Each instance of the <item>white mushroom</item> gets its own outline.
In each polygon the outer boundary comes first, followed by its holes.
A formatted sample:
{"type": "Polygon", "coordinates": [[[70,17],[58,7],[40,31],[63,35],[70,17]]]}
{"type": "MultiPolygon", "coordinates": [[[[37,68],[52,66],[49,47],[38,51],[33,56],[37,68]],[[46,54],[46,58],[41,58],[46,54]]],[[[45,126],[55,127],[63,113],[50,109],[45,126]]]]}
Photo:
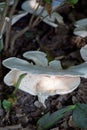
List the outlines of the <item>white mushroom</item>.
{"type": "MultiPolygon", "coordinates": [[[[52,13],[50,17],[45,9],[44,12],[43,12],[41,17],[40,18],[46,23],[54,27],[58,27],[58,24],[58,23],[62,24],[64,24],[63,19],[63,17],[57,13],[55,12],[52,13]],[[57,24],[56,22],[55,24],[55,20],[58,22],[57,24]]],[[[38,5],[39,4],[35,1],[37,0],[29,0],[27,1],[26,1],[23,3],[21,8],[27,12],[31,13],[32,15],[34,11],[37,7],[38,5]]],[[[36,15],[39,15],[43,8],[43,6],[39,6],[38,10],[36,11],[36,15]]],[[[53,9],[53,10],[60,5],[60,3],[58,3],[59,5],[55,6],[55,2],[53,2],[53,6],[54,4],[53,9]]],[[[61,3],[63,4],[63,0],[62,1],[61,3]]]]}
{"type": "Polygon", "coordinates": [[[44,16],[40,18],[44,21],[44,22],[54,27],[58,27],[58,24],[64,24],[63,19],[63,17],[57,13],[55,12],[54,11],[51,15],[51,16],[52,17],[48,16],[44,19],[43,18],[44,16]],[[57,23],[55,23],[56,20],[57,23]]]}
{"type": "MultiPolygon", "coordinates": [[[[45,100],[50,96],[58,94],[62,95],[63,94],[67,94],[71,92],[77,88],[79,86],[80,82],[80,77],[76,76],[68,76],[54,75],[38,74],[27,73],[27,74],[22,80],[19,86],[19,89],[28,93],[32,95],[36,95],[38,96],[38,100],[45,106],[45,100]]],[[[18,78],[21,74],[25,73],[25,72],[15,69],[13,69],[5,76],[4,81],[8,86],[12,86],[17,82],[18,78]]]]}
{"type": "MultiPolygon", "coordinates": [[[[23,17],[27,15],[29,13],[24,11],[20,12],[19,10],[19,14],[13,15],[12,18],[11,25],[13,25],[19,20],[23,17]]],[[[7,23],[9,23],[10,20],[8,16],[6,16],[1,30],[0,35],[0,39],[1,39],[5,31],[7,23]]],[[[12,2],[14,1],[11,1],[11,4],[14,4],[12,2]]],[[[1,3],[6,4],[4,2],[1,3]]]]}
{"type": "Polygon", "coordinates": [[[19,20],[23,17],[27,15],[29,13],[24,11],[23,12],[19,12],[19,14],[13,15],[12,20],[11,26],[12,25],[13,25],[19,20]]]}
{"type": "Polygon", "coordinates": [[[87,26],[85,26],[81,27],[83,26],[75,28],[73,33],[76,35],[84,38],[87,37],[87,26]]]}
{"type": "Polygon", "coordinates": [[[80,77],[82,77],[87,78],[87,62],[85,62],[79,65],[73,66],[68,69],[70,72],[70,70],[73,71],[80,73],[83,73],[84,75],[80,77]]]}
{"type": "Polygon", "coordinates": [[[58,60],[54,60],[49,62],[49,67],[56,69],[62,70],[60,69],[62,69],[61,62],[58,60]]]}
{"type": "Polygon", "coordinates": [[[83,58],[84,61],[87,61],[87,45],[86,45],[80,49],[80,53],[82,58],[83,58]]]}
{"type": "Polygon", "coordinates": [[[52,5],[53,9],[57,8],[58,7],[62,4],[63,4],[65,0],[52,0],[52,5]]]}
{"type": "Polygon", "coordinates": [[[86,45],[80,49],[80,54],[82,58],[85,62],[84,62],[79,65],[73,66],[68,69],[70,72],[70,70],[73,71],[77,72],[82,73],[85,75],[81,77],[87,78],[87,45],[86,45]]]}
{"type": "Polygon", "coordinates": [[[20,59],[21,58],[12,57],[10,58],[9,58],[3,61],[2,64],[6,67],[10,69],[17,69],[21,71],[24,71],[25,73],[38,74],[54,75],[68,76],[72,76],[70,77],[75,76],[76,77],[77,76],[84,77],[84,74],[79,72],[78,73],[70,70],[66,71],[68,70],[59,70],[59,69],[52,66],[43,66],[33,65],[24,60],[20,59]]]}
{"type": "Polygon", "coordinates": [[[86,18],[79,20],[74,23],[76,24],[74,24],[76,28],[75,28],[73,33],[76,35],[80,36],[84,38],[85,37],[87,37],[87,18],[86,18]]]}
{"type": "Polygon", "coordinates": [[[78,28],[80,27],[87,26],[87,18],[82,18],[84,19],[81,19],[77,21],[74,23],[75,27],[79,27],[78,28]]]}
{"type": "MultiPolygon", "coordinates": [[[[24,60],[14,57],[12,57],[7,59],[2,62],[4,66],[12,70],[4,77],[4,82],[9,86],[14,86],[18,79],[21,74],[27,73],[23,79],[22,78],[21,82],[19,86],[19,90],[20,89],[24,91],[33,95],[37,95],[38,96],[38,100],[45,106],[45,101],[50,95],[61,94],[66,94],[71,92],[77,88],[79,86],[80,82],[80,77],[84,77],[84,73],[80,72],[76,72],[72,70],[74,69],[68,70],[62,70],[62,67],[60,66],[60,62],[58,62],[55,60],[50,62],[49,65],[45,66],[37,65],[33,65],[24,60]]],[[[36,55],[38,55],[38,53],[42,53],[43,60],[44,58],[45,60],[46,56],[43,52],[36,52],[35,50],[36,55]]],[[[29,52],[27,53],[26,54],[25,52],[27,59],[28,57],[29,52]]],[[[33,53],[34,51],[29,54],[33,53]]],[[[34,61],[37,62],[37,61],[38,60],[34,61]]]]}
{"type": "Polygon", "coordinates": [[[47,66],[48,65],[48,61],[46,57],[46,53],[39,51],[27,51],[29,52],[25,52],[23,55],[23,57],[24,57],[29,60],[31,60],[37,65],[43,66],[47,66]]]}

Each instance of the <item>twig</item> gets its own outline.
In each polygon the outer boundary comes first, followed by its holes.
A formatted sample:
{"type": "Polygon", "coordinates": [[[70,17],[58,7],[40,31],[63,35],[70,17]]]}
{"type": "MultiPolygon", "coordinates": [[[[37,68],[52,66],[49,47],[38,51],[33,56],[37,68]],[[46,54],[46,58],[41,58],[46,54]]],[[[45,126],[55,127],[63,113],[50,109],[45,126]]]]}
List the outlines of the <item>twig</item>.
{"type": "MultiPolygon", "coordinates": [[[[39,24],[40,22],[48,16],[50,15],[48,14],[40,20],[40,18],[45,8],[46,7],[43,8],[39,15],[33,23],[33,19],[34,19],[37,9],[38,11],[39,5],[39,3],[33,14],[30,21],[29,22],[28,26],[19,32],[18,34],[14,35],[11,41],[10,52],[11,54],[13,51],[15,42],[18,37],[22,36],[25,32],[39,24]]],[[[64,7],[64,5],[60,7],[55,9],[55,10],[52,11],[53,13],[54,11],[59,9],[59,10],[64,7]]]]}
{"type": "Polygon", "coordinates": [[[5,18],[7,14],[9,6],[9,0],[6,0],[6,4],[2,15],[1,17],[0,28],[0,37],[2,35],[4,22],[5,22],[5,18]]]}
{"type": "Polygon", "coordinates": [[[39,20],[45,9],[45,6],[41,11],[37,18],[36,19],[33,23],[32,25],[33,27],[36,26],[39,20]]]}
{"type": "Polygon", "coordinates": [[[10,11],[9,16],[9,21],[7,25],[6,33],[5,44],[4,50],[7,50],[9,46],[8,44],[9,42],[10,35],[11,27],[12,17],[15,11],[17,5],[19,1],[20,0],[15,0],[13,5],[10,11]]]}
{"type": "Polygon", "coordinates": [[[38,9],[40,5],[39,3],[33,14],[29,22],[27,27],[26,27],[17,34],[13,36],[12,41],[11,39],[11,43],[10,50],[9,50],[11,54],[13,52],[14,46],[16,39],[22,35],[26,32],[31,28],[32,28],[32,23],[34,18],[36,14],[36,12],[38,9]]]}
{"type": "Polygon", "coordinates": [[[32,14],[31,18],[29,22],[29,25],[31,28],[33,20],[39,7],[40,6],[40,2],[34,11],[33,16],[32,14]]]}
{"type": "Polygon", "coordinates": [[[11,41],[11,44],[9,52],[12,53],[14,48],[14,44],[16,39],[21,36],[27,31],[31,28],[28,26],[26,27],[18,33],[15,35],[14,36],[11,41]]]}
{"type": "MultiPolygon", "coordinates": [[[[57,12],[63,9],[66,5],[67,4],[65,4],[61,5],[61,6],[54,9],[51,13],[55,12],[56,10],[57,12]]],[[[45,19],[45,18],[49,16],[49,14],[47,14],[47,15],[43,17],[37,21],[36,25],[41,24],[39,23],[45,19]]],[[[68,5],[70,6],[69,3],[68,5]]]]}
{"type": "Polygon", "coordinates": [[[4,127],[0,127],[0,130],[15,130],[22,129],[22,128],[21,124],[17,124],[19,125],[8,126],[4,127]]]}

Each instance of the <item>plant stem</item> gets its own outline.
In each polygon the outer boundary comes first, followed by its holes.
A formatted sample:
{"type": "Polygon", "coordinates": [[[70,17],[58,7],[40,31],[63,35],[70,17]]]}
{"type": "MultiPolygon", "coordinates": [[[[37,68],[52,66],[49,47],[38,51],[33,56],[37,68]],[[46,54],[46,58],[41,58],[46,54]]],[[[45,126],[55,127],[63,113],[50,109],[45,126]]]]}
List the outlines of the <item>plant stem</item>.
{"type": "MultiPolygon", "coordinates": [[[[12,53],[14,49],[14,45],[17,38],[21,37],[23,34],[36,26],[44,19],[48,16],[50,15],[48,14],[44,17],[41,19],[40,18],[42,14],[45,9],[45,7],[44,7],[38,16],[34,22],[34,20],[35,14],[36,16],[36,11],[37,11],[40,5],[40,3],[39,3],[34,12],[29,22],[27,27],[26,27],[18,33],[15,35],[13,37],[11,41],[11,45],[9,50],[10,52],[11,53],[12,53]]],[[[64,7],[64,5],[62,6],[57,8],[52,11],[53,13],[55,10],[59,10],[64,7]]]]}
{"type": "Polygon", "coordinates": [[[32,25],[33,27],[37,25],[39,24],[37,24],[41,16],[45,9],[45,6],[41,11],[37,18],[36,19],[33,23],[32,25]]]}
{"type": "Polygon", "coordinates": [[[26,27],[18,33],[15,35],[13,37],[11,41],[10,49],[9,52],[12,53],[14,49],[14,45],[17,38],[21,37],[24,33],[30,29],[30,27],[28,26],[26,27]]]}
{"type": "MultiPolygon", "coordinates": [[[[10,53],[12,53],[14,49],[14,45],[17,38],[21,37],[23,34],[31,29],[33,24],[32,25],[33,21],[33,20],[36,14],[36,12],[38,9],[40,5],[39,3],[35,10],[33,14],[34,15],[32,15],[27,27],[26,27],[18,33],[15,35],[13,37],[11,41],[10,51],[9,49],[10,53]]],[[[33,25],[33,27],[34,27],[34,26],[33,25]]]]}
{"type": "Polygon", "coordinates": [[[3,27],[5,20],[8,10],[9,6],[9,0],[6,0],[6,4],[3,12],[1,17],[0,28],[0,36],[4,35],[3,34],[3,30],[4,32],[3,28],[4,29],[3,27]]]}
{"type": "Polygon", "coordinates": [[[9,45],[9,41],[11,28],[12,17],[15,11],[16,7],[18,4],[19,0],[15,0],[13,5],[10,11],[9,16],[9,21],[6,28],[6,32],[5,45],[4,50],[6,51],[8,49],[9,45]]]}
{"type": "Polygon", "coordinates": [[[29,22],[29,25],[31,28],[33,20],[39,7],[40,6],[40,2],[34,11],[33,16],[32,14],[31,18],[29,22]]]}

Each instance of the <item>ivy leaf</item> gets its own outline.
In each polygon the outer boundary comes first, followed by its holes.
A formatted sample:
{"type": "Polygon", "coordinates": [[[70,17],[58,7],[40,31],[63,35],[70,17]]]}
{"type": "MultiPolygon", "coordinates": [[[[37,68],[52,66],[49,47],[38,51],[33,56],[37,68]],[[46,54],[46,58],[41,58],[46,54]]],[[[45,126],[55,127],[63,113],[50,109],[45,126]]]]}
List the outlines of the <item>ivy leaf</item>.
{"type": "Polygon", "coordinates": [[[8,100],[4,99],[2,103],[4,109],[8,112],[10,109],[12,105],[12,103],[8,100]]]}
{"type": "Polygon", "coordinates": [[[55,112],[51,114],[49,113],[51,112],[49,112],[42,117],[38,120],[37,125],[38,130],[47,130],[53,126],[53,124],[54,126],[56,122],[57,124],[57,121],[64,117],[67,113],[75,108],[75,105],[71,105],[69,106],[68,106],[64,108],[62,108],[62,109],[55,112]]]}
{"type": "Polygon", "coordinates": [[[73,112],[73,119],[77,126],[81,128],[87,128],[87,104],[82,104],[78,103],[76,106],[76,107],[73,112]]]}

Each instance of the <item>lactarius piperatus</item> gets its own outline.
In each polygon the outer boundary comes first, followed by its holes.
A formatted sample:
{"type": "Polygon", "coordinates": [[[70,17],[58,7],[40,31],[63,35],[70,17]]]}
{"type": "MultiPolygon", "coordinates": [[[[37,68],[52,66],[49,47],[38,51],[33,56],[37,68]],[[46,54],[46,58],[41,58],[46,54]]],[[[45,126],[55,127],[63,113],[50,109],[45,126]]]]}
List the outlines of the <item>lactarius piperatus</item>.
{"type": "Polygon", "coordinates": [[[33,64],[28,62],[29,61],[24,60],[14,57],[9,58],[3,61],[3,65],[11,70],[4,78],[4,82],[9,86],[14,86],[14,85],[17,81],[19,76],[22,74],[26,73],[25,77],[22,79],[20,84],[19,85],[19,89],[20,89],[26,92],[31,94],[32,95],[36,95],[38,96],[38,100],[45,106],[45,101],[49,96],[59,94],[59,95],[66,94],[70,93],[78,87],[80,83],[80,77],[86,77],[84,73],[77,70],[75,70],[75,67],[70,69],[63,70],[61,66],[60,61],[57,61],[55,60],[48,63],[48,61],[46,57],[46,54],[40,51],[31,51],[23,54],[25,58],[34,62],[35,64],[34,66],[33,64]],[[43,60],[43,64],[40,64],[42,63],[38,60],[41,60],[41,56],[43,60]],[[29,54],[29,59],[28,57],[29,54]]]}

